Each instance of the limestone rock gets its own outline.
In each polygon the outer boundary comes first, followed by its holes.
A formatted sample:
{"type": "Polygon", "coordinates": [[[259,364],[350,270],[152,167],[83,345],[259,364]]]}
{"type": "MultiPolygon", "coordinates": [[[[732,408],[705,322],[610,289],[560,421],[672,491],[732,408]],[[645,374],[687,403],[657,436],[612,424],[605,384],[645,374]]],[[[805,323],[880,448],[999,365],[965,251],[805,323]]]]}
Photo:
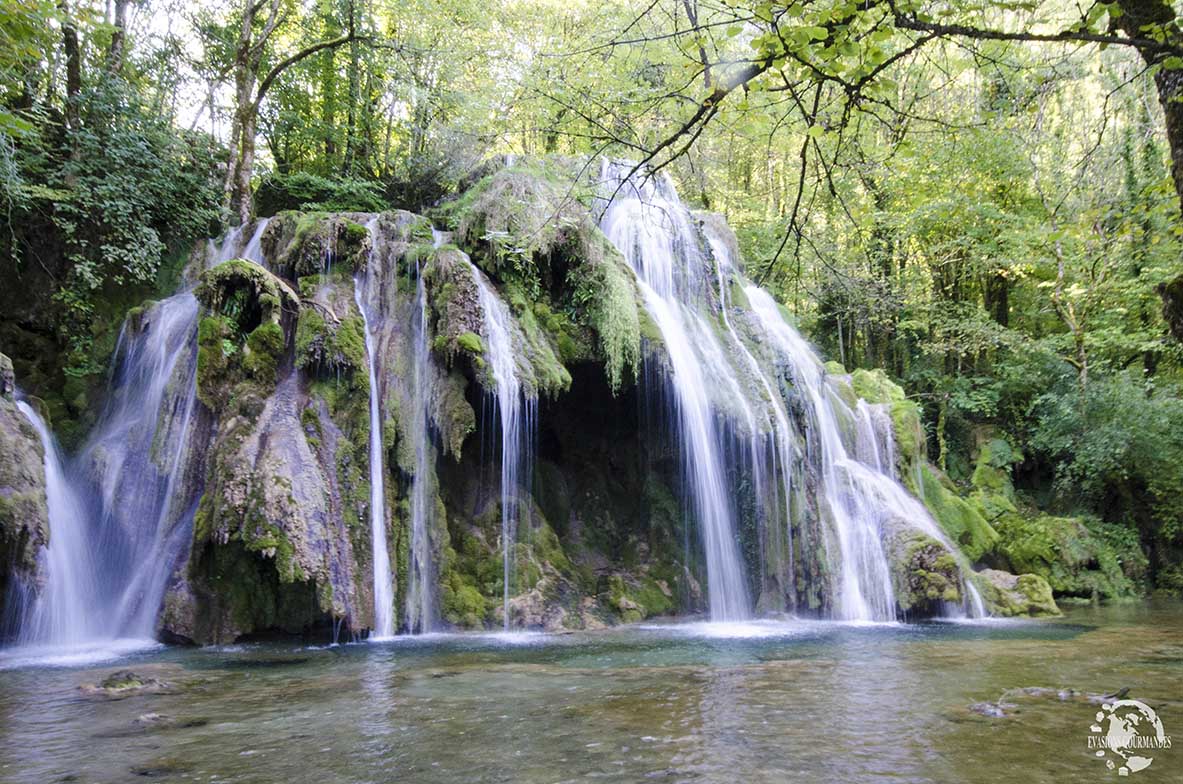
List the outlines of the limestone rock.
{"type": "MultiPolygon", "coordinates": [[[[40,442],[30,422],[18,409],[10,395],[0,395],[0,589],[5,586],[10,568],[18,575],[27,578],[34,573],[38,549],[47,542],[50,534],[45,484],[44,453],[40,442]]],[[[12,369],[8,358],[0,353],[0,384],[12,389],[11,374],[5,375],[5,368],[12,369]]],[[[0,591],[0,603],[4,594],[0,591]]]]}
{"type": "Polygon", "coordinates": [[[1034,617],[1045,616],[1057,616],[1061,614],[1053,598],[1051,589],[1046,580],[1040,576],[1032,574],[1016,575],[996,569],[985,569],[975,573],[975,578],[987,607],[992,614],[1005,617],[1026,616],[1034,617]]]}

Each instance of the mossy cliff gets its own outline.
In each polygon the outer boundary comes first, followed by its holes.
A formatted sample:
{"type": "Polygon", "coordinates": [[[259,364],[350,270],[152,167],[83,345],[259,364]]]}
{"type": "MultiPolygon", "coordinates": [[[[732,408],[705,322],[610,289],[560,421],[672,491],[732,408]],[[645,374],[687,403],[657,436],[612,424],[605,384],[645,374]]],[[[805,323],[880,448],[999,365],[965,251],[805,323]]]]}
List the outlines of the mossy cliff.
{"type": "Polygon", "coordinates": [[[898,470],[901,478],[927,506],[945,532],[971,562],[988,569],[975,582],[992,611],[1002,615],[1056,613],[1053,595],[1061,600],[1127,598],[1139,594],[1148,564],[1135,538],[1123,529],[1090,518],[1055,516],[1042,511],[1016,493],[1011,477],[1011,468],[1022,457],[1005,441],[986,429],[979,434],[972,479],[961,487],[925,459],[923,431],[916,406],[882,371],[859,371],[850,376],[855,393],[871,402],[890,404],[898,445],[898,470]],[[1012,580],[1007,571],[1020,575],[1012,580]]]}
{"type": "Polygon", "coordinates": [[[11,360],[0,353],[0,618],[3,618],[4,602],[9,592],[9,583],[14,579],[22,581],[36,580],[37,550],[49,540],[49,523],[45,489],[44,452],[37,435],[30,422],[17,408],[14,397],[15,385],[11,360]]]}
{"type": "MultiPolygon", "coordinates": [[[[259,239],[263,264],[236,258],[198,273],[197,392],[201,410],[193,448],[201,451],[191,551],[166,596],[160,626],[165,637],[204,643],[261,635],[364,635],[374,622],[370,438],[374,433],[382,460],[386,536],[398,630],[411,630],[413,522],[422,519],[436,622],[455,628],[585,628],[707,609],[704,550],[685,485],[684,445],[677,442],[666,344],[644,308],[635,274],[597,226],[597,201],[579,162],[526,160],[492,170],[429,218],[409,213],[281,213],[270,220],[259,239]],[[491,295],[509,338],[530,426],[512,560],[505,618],[499,426],[485,305],[491,295]],[[370,427],[370,393],[379,403],[376,427],[370,427]]],[[[827,616],[835,610],[839,580],[833,507],[810,427],[816,426],[794,353],[776,342],[747,295],[733,236],[717,216],[693,215],[695,306],[686,318],[719,356],[704,357],[705,384],[729,458],[721,480],[731,498],[740,558],[757,612],[827,616]],[[721,241],[733,257],[726,265],[711,255],[721,241]]],[[[874,440],[890,429],[893,474],[929,507],[941,530],[899,512],[882,524],[899,618],[927,618],[968,601],[968,582],[1002,615],[1055,612],[1050,596],[1117,597],[1134,590],[1136,558],[1112,532],[1094,523],[1033,513],[1008,482],[1011,459],[985,440],[972,484],[957,486],[927,462],[919,407],[880,371],[847,373],[831,364],[825,394],[833,393],[841,439],[855,452],[873,413],[874,440]]],[[[30,543],[45,533],[36,524],[23,534],[30,543]]]]}

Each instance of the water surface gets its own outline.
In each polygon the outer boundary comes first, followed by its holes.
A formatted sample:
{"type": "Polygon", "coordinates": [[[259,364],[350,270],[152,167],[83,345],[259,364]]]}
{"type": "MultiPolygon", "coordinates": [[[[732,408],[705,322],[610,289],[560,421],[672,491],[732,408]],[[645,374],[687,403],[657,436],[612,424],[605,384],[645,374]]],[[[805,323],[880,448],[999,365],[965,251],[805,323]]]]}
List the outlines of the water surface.
{"type": "MultiPolygon", "coordinates": [[[[0,782],[124,782],[136,780],[224,782],[561,782],[584,781],[771,782],[797,781],[990,782],[1005,780],[1048,782],[1117,780],[1086,746],[1096,706],[1083,699],[1014,696],[1012,716],[990,719],[968,709],[973,702],[996,701],[1009,688],[1039,686],[1106,694],[1123,687],[1156,709],[1167,731],[1183,739],[1183,605],[1159,603],[1073,611],[1058,621],[907,625],[805,622],[725,624],[648,624],[592,634],[439,635],[333,647],[241,645],[222,648],[149,650],[82,667],[36,667],[12,655],[0,660],[0,777],[0,782]],[[78,689],[120,668],[168,682],[172,692],[109,700],[88,697],[78,689]]],[[[1138,782],[1179,781],[1183,748],[1157,752],[1152,767],[1135,775],[1138,782]]]]}

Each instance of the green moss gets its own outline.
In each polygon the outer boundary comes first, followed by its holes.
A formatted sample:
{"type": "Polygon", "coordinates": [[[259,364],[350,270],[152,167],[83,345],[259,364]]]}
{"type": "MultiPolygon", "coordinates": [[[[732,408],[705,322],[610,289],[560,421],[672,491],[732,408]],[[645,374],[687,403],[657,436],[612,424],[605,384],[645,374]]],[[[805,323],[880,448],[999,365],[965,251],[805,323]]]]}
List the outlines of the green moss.
{"type": "Polygon", "coordinates": [[[926,462],[919,467],[922,486],[921,498],[949,537],[971,561],[976,561],[992,549],[999,538],[999,534],[986,520],[976,506],[958,496],[951,482],[926,462]]]}
{"type": "Polygon", "coordinates": [[[292,279],[321,275],[331,268],[334,273],[347,277],[365,266],[369,256],[371,244],[368,228],[339,213],[285,211],[275,215],[261,239],[264,253],[272,262],[272,267],[279,270],[292,279]]]}
{"type": "Polygon", "coordinates": [[[1134,537],[1122,537],[1117,528],[1089,518],[1058,517],[1045,514],[1026,515],[1019,512],[1002,514],[995,522],[1000,538],[997,550],[1014,571],[1033,573],[1045,578],[1057,595],[1107,599],[1130,597],[1137,594],[1137,584],[1125,573],[1145,574],[1146,560],[1134,537]]]}
{"type": "Polygon", "coordinates": [[[934,615],[938,612],[940,603],[944,602],[956,604],[962,602],[960,569],[956,557],[940,542],[912,528],[904,528],[892,537],[892,582],[897,604],[900,610],[907,614],[934,615]]]}
{"type": "Polygon", "coordinates": [[[988,569],[969,575],[978,589],[988,610],[994,615],[1004,617],[1024,617],[1057,616],[1061,614],[1053,598],[1051,587],[1042,577],[1033,574],[1015,575],[996,570],[988,569]]]}
{"type": "Polygon", "coordinates": [[[283,356],[285,345],[284,333],[279,324],[268,321],[260,325],[248,335],[243,356],[243,369],[251,378],[268,387],[275,386],[278,365],[283,356]]]}
{"type": "Polygon", "coordinates": [[[465,580],[465,576],[455,572],[450,572],[447,578],[441,585],[441,607],[443,618],[450,623],[467,628],[480,628],[489,610],[490,603],[474,584],[465,580]]]}
{"type": "Polygon", "coordinates": [[[484,344],[479,334],[471,332],[466,332],[457,337],[456,342],[459,349],[475,356],[479,356],[483,354],[485,350],[484,344]]]}
{"type": "Polygon", "coordinates": [[[660,332],[646,315],[646,324],[642,325],[642,312],[635,280],[623,257],[589,218],[580,228],[578,248],[584,259],[573,295],[574,306],[588,313],[591,327],[595,331],[609,381],[614,392],[618,391],[627,373],[635,375],[639,362],[643,329],[649,329],[652,334],[643,334],[647,339],[660,343],[660,332]]]}

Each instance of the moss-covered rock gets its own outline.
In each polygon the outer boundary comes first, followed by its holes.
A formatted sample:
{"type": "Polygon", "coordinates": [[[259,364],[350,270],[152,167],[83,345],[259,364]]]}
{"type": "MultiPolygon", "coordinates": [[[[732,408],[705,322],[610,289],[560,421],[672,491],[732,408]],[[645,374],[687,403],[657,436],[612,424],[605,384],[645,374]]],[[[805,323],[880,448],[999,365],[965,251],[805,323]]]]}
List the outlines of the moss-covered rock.
{"type": "Polygon", "coordinates": [[[357,270],[364,268],[371,249],[371,236],[361,221],[368,217],[364,214],[308,212],[281,212],[272,218],[261,238],[261,247],[272,268],[293,280],[312,275],[326,275],[336,270],[349,278],[357,270]]]}
{"type": "Polygon", "coordinates": [[[971,502],[999,535],[993,547],[994,559],[1018,573],[1033,573],[1045,578],[1057,595],[1105,599],[1129,597],[1138,594],[1138,584],[1145,576],[1148,566],[1135,533],[1121,526],[1109,525],[1090,517],[1063,517],[1043,513],[1023,503],[1015,492],[1010,476],[1010,466],[1021,457],[1006,441],[996,437],[982,438],[973,474],[971,502]]]}
{"type": "Polygon", "coordinates": [[[888,527],[890,531],[887,541],[893,588],[899,612],[906,617],[932,617],[939,614],[942,604],[960,604],[963,600],[961,588],[961,571],[955,555],[941,542],[908,525],[906,521],[894,521],[888,527]]]}
{"type": "MultiPolygon", "coordinates": [[[[28,580],[35,577],[38,550],[48,542],[50,535],[45,483],[44,452],[36,432],[29,421],[18,409],[10,395],[0,395],[0,606],[4,601],[8,579],[13,576],[28,580]]],[[[11,374],[3,374],[4,367],[12,368],[5,356],[0,353],[0,384],[11,383],[11,374]]]]}
{"type": "Polygon", "coordinates": [[[260,324],[266,321],[280,323],[284,312],[295,314],[301,299],[286,282],[259,265],[244,259],[235,259],[213,267],[203,273],[195,293],[200,303],[208,310],[232,319],[238,330],[244,333],[252,331],[260,324]]]}
{"type": "Polygon", "coordinates": [[[919,405],[908,399],[902,387],[892,381],[882,369],[869,370],[859,369],[850,374],[851,385],[856,395],[869,403],[889,405],[897,448],[900,475],[906,476],[912,473],[917,462],[923,460],[925,455],[924,431],[921,422],[919,405]]]}
{"type": "Polygon", "coordinates": [[[972,575],[975,582],[989,611],[994,615],[1005,617],[1027,616],[1031,617],[1056,616],[1061,614],[1053,598],[1052,589],[1042,577],[1032,574],[1015,575],[997,569],[985,569],[972,575]]]}
{"type": "Polygon", "coordinates": [[[932,465],[925,463],[920,466],[919,479],[921,485],[919,495],[947,535],[971,561],[976,562],[993,549],[999,538],[999,534],[983,516],[979,507],[958,495],[956,487],[947,477],[932,465]]]}
{"type": "Polygon", "coordinates": [[[296,331],[296,364],[303,370],[328,377],[339,377],[343,374],[360,371],[364,377],[367,365],[364,322],[359,315],[340,317],[311,300],[304,300],[301,305],[296,331]]]}
{"type": "Polygon", "coordinates": [[[205,271],[195,292],[204,309],[198,328],[197,393],[202,402],[214,412],[233,409],[250,416],[256,415],[277,381],[279,369],[285,358],[289,343],[287,330],[300,306],[299,297],[286,283],[257,264],[239,258],[205,271]]]}

